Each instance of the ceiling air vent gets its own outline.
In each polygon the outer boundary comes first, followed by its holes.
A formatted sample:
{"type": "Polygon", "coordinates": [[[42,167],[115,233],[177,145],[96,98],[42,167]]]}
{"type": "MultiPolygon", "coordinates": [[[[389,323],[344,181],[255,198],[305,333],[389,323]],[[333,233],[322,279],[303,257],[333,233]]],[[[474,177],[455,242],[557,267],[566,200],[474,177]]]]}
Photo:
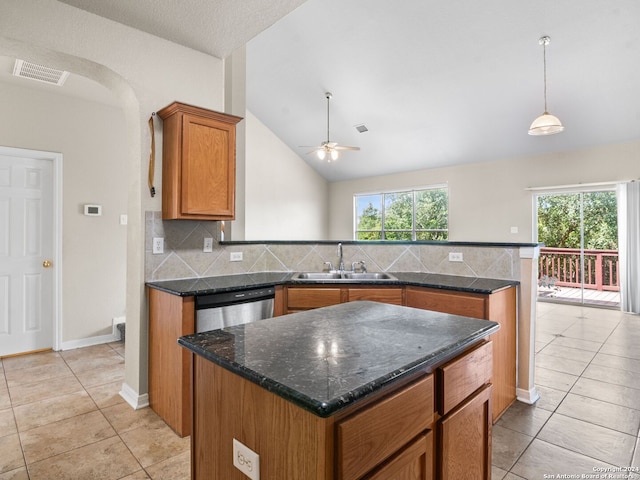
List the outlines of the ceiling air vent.
{"type": "Polygon", "coordinates": [[[13,75],[19,77],[26,78],[50,84],[61,86],[63,85],[69,74],[69,72],[55,69],[45,66],[28,62],[23,60],[17,59],[14,66],[13,75]]]}
{"type": "Polygon", "coordinates": [[[368,131],[368,129],[364,124],[360,124],[354,126],[359,133],[363,133],[368,131]]]}

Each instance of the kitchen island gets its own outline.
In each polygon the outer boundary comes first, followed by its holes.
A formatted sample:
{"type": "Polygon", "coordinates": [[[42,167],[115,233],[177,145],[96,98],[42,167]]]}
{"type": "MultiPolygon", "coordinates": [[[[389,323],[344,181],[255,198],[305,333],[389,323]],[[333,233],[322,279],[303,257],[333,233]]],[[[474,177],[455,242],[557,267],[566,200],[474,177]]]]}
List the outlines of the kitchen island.
{"type": "Polygon", "coordinates": [[[245,475],[233,466],[233,439],[260,455],[258,471],[262,480],[299,479],[406,479],[457,478],[490,478],[492,343],[485,339],[500,328],[496,322],[367,301],[356,301],[273,318],[250,324],[181,337],[178,343],[192,352],[192,479],[245,479],[245,475]]]}

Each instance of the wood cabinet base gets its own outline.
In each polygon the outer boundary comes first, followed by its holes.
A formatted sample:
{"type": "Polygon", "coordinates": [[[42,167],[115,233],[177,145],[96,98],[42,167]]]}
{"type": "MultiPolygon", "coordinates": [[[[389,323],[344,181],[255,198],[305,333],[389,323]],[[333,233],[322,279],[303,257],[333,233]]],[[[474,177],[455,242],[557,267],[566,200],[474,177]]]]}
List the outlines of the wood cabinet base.
{"type": "Polygon", "coordinates": [[[436,415],[435,398],[440,395],[439,387],[461,392],[460,384],[474,385],[484,368],[475,368],[472,361],[481,352],[488,353],[490,366],[491,342],[482,342],[432,373],[420,372],[395,386],[362,400],[327,418],[319,417],[267,390],[198,355],[193,354],[192,379],[193,419],[191,440],[192,480],[245,480],[246,476],[233,466],[233,438],[260,455],[260,479],[265,480],[300,479],[311,480],[430,480],[434,478],[452,479],[463,478],[490,479],[491,457],[491,384],[485,384],[452,406],[452,410],[441,418],[436,415]],[[457,363],[471,365],[468,370],[456,368],[457,363]],[[446,383],[435,382],[435,377],[448,377],[446,383]]]}

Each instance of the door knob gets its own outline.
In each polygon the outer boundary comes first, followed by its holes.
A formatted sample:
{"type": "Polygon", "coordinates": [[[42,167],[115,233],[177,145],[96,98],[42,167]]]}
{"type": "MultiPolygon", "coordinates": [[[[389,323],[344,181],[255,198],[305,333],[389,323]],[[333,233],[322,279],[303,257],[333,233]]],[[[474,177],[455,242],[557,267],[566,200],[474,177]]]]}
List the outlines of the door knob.
{"type": "Polygon", "coordinates": [[[52,262],[49,260],[45,260],[43,263],[43,267],[46,268],[50,268],[52,266],[52,262]]]}

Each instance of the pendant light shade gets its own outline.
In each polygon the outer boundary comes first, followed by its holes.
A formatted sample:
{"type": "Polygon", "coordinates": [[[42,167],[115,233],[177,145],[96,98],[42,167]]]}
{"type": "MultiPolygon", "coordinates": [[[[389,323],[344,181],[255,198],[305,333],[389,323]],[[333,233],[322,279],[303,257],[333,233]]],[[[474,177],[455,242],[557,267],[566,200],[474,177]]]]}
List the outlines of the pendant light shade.
{"type": "Polygon", "coordinates": [[[529,135],[549,135],[562,132],[564,129],[564,127],[556,116],[552,115],[545,111],[545,113],[534,120],[531,125],[529,131],[528,130],[529,135]]]}
{"type": "Polygon", "coordinates": [[[544,79],[544,113],[533,121],[527,134],[536,136],[541,135],[549,135],[559,133],[563,131],[564,127],[557,117],[548,113],[547,106],[547,93],[546,70],[546,47],[550,42],[550,37],[544,36],[539,39],[539,44],[543,46],[543,57],[544,79]]]}

